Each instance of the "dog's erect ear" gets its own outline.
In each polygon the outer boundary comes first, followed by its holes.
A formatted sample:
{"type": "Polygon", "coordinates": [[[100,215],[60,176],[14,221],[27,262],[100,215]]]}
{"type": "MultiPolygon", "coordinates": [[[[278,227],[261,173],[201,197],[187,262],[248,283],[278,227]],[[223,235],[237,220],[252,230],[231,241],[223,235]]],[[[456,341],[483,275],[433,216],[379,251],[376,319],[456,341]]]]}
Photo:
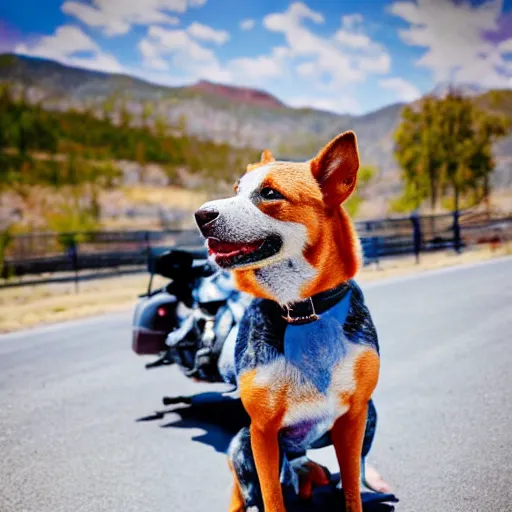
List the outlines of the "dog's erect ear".
{"type": "Polygon", "coordinates": [[[275,158],[273,156],[270,150],[266,149],[262,152],[260,163],[264,164],[268,164],[274,162],[275,162],[275,158]]]}
{"type": "Polygon", "coordinates": [[[311,162],[311,170],[323,193],[324,201],[329,208],[333,208],[339,205],[348,198],[355,188],[359,161],[356,136],[354,132],[348,131],[335,138],[323,148],[311,162]]]}

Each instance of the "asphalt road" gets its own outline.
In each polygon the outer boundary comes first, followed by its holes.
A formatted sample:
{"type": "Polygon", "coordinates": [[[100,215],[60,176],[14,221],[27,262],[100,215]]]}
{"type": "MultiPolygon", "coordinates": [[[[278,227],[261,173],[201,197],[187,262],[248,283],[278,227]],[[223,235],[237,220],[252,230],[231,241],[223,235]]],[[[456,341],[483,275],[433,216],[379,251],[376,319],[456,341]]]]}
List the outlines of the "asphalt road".
{"type": "MultiPolygon", "coordinates": [[[[153,421],[135,421],[162,408],[160,401],[162,394],[187,394],[215,389],[188,381],[175,369],[144,370],[145,359],[135,356],[130,349],[130,314],[117,314],[0,336],[0,512],[158,512],[169,511],[226,512],[231,481],[223,453],[227,440],[220,427],[172,414],[153,421]]],[[[396,512],[499,512],[512,511],[512,339],[512,258],[490,263],[368,285],[363,287],[380,335],[382,358],[381,378],[375,397],[379,415],[379,425],[371,460],[391,482],[400,500],[396,512]]],[[[337,470],[332,448],[311,452],[314,458],[337,470]]]]}

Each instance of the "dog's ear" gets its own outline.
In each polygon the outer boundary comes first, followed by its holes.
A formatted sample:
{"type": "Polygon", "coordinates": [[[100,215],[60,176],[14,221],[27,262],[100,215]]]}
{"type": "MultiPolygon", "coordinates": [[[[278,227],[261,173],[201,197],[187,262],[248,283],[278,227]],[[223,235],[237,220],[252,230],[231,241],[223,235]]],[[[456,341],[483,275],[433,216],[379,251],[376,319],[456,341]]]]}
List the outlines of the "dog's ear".
{"type": "Polygon", "coordinates": [[[359,159],[356,136],[354,132],[348,131],[335,138],[323,148],[311,162],[311,170],[315,178],[319,184],[323,194],[324,201],[329,208],[333,208],[338,206],[348,198],[355,188],[356,184],[357,172],[359,168],[359,159]]]}
{"type": "Polygon", "coordinates": [[[262,153],[260,161],[261,164],[268,164],[276,161],[269,149],[265,149],[262,153]]]}

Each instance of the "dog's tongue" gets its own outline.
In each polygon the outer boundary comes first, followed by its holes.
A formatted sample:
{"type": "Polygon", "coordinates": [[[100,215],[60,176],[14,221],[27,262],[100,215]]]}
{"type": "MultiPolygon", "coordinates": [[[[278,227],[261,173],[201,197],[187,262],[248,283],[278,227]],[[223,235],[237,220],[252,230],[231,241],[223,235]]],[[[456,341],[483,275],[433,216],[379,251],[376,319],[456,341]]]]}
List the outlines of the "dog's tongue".
{"type": "Polygon", "coordinates": [[[254,242],[250,243],[240,243],[222,242],[217,239],[213,238],[208,238],[208,247],[210,252],[223,255],[228,255],[239,253],[248,253],[258,249],[261,244],[261,241],[254,242]]]}

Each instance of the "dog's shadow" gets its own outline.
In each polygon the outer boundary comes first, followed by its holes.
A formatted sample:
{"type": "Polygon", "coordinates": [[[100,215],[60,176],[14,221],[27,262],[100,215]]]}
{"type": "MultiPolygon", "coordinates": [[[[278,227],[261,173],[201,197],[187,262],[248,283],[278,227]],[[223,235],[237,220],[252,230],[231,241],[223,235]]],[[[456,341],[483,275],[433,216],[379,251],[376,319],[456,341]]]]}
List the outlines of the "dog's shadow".
{"type": "MultiPolygon", "coordinates": [[[[179,416],[178,420],[163,424],[161,428],[203,429],[205,433],[192,438],[192,440],[213,447],[218,453],[226,453],[230,442],[234,435],[242,428],[249,425],[250,421],[240,399],[227,394],[207,392],[190,397],[177,397],[173,399],[167,399],[167,405],[174,406],[137,419],[138,422],[161,420],[168,414],[175,414],[179,416]]],[[[333,479],[330,485],[319,488],[314,491],[313,499],[307,502],[298,499],[292,492],[285,495],[288,512],[326,512],[343,510],[343,493],[335,487],[340,475],[333,475],[333,479]]],[[[390,512],[394,510],[392,503],[398,501],[393,495],[368,492],[362,492],[363,512],[390,512]]]]}

